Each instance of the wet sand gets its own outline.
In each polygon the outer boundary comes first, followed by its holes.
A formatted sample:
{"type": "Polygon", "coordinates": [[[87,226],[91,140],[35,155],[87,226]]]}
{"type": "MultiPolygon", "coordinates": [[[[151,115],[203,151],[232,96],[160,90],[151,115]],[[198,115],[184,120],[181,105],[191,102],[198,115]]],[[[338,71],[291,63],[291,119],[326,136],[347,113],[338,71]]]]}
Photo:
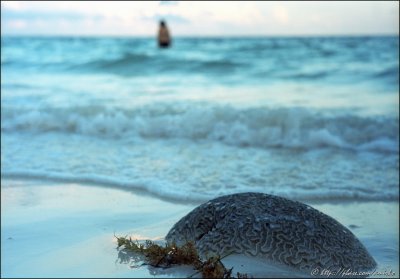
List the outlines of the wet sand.
{"type": "MultiPolygon", "coordinates": [[[[114,233],[118,236],[131,236],[138,239],[162,240],[174,223],[196,206],[195,204],[180,204],[175,202],[162,200],[147,195],[109,188],[75,184],[11,179],[2,179],[1,184],[1,277],[170,277],[187,277],[195,272],[189,267],[183,267],[167,269],[156,269],[143,266],[136,268],[131,267],[134,263],[128,263],[118,255],[114,233]]],[[[351,230],[363,243],[378,263],[377,272],[387,272],[388,276],[376,274],[372,277],[395,278],[399,276],[399,222],[399,202],[332,202],[306,203],[336,219],[351,230]]],[[[256,277],[281,276],[297,276],[297,274],[278,269],[257,260],[240,256],[230,256],[223,260],[227,268],[234,267],[234,271],[246,272],[256,277]]]]}

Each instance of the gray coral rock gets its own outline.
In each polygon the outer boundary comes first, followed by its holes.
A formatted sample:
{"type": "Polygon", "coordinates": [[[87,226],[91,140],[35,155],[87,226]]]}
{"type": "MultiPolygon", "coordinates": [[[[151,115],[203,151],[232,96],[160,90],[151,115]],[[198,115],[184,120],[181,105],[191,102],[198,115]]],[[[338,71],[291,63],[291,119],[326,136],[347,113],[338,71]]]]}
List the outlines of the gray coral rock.
{"type": "Polygon", "coordinates": [[[353,233],[334,219],[305,204],[280,197],[261,193],[241,193],[219,197],[209,201],[197,207],[175,224],[166,236],[167,242],[181,245],[188,241],[194,241],[201,257],[209,257],[215,255],[223,256],[232,253],[242,254],[259,257],[275,263],[291,267],[304,272],[310,272],[315,268],[325,268],[330,270],[347,269],[354,271],[368,271],[375,267],[376,263],[366,249],[353,233]]]}

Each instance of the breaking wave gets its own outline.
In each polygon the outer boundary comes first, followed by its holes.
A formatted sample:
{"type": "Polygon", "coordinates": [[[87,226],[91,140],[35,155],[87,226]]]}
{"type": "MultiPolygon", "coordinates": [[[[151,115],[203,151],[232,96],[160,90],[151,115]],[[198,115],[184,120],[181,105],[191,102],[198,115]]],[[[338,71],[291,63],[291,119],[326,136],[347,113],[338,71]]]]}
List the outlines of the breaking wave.
{"type": "Polygon", "coordinates": [[[54,132],[106,138],[127,138],[138,137],[146,139],[170,139],[177,138],[181,139],[218,141],[228,145],[263,148],[293,148],[308,149],[326,147],[355,150],[368,150],[380,152],[399,152],[399,123],[398,118],[386,116],[365,117],[354,115],[326,115],[303,108],[236,108],[231,106],[196,104],[165,104],[159,103],[130,109],[108,108],[101,106],[86,106],[70,108],[46,108],[30,110],[3,107],[1,117],[1,126],[2,132],[28,132],[43,133],[54,132]]]}

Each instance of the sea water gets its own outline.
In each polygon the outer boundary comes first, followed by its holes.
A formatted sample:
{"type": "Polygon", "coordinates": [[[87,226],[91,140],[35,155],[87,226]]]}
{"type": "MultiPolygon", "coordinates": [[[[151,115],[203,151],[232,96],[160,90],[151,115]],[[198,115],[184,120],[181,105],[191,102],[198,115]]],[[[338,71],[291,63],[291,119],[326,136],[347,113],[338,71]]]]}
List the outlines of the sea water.
{"type": "Polygon", "coordinates": [[[159,49],[154,38],[74,37],[1,37],[1,174],[3,178],[30,178],[98,184],[133,190],[140,190],[164,198],[184,202],[199,202],[225,194],[252,191],[274,194],[298,200],[398,200],[399,194],[399,37],[323,37],[174,38],[171,49],[159,49]]]}

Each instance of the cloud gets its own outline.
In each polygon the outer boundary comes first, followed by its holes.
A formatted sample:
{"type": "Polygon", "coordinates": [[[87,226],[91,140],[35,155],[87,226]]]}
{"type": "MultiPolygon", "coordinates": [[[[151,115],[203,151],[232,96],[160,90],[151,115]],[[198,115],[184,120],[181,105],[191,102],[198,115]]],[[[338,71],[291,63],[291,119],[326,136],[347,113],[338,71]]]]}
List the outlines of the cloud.
{"type": "Polygon", "coordinates": [[[27,27],[28,26],[28,22],[24,20],[10,20],[8,23],[10,27],[17,29],[22,29],[27,27]]]}
{"type": "Polygon", "coordinates": [[[177,1],[172,1],[162,0],[164,1],[160,1],[159,5],[160,3],[160,5],[171,6],[175,6],[179,4],[179,2],[177,1]]]}
{"type": "Polygon", "coordinates": [[[34,21],[38,20],[47,21],[58,21],[63,20],[78,21],[90,19],[95,21],[100,20],[104,18],[101,14],[93,15],[87,15],[82,13],[69,11],[36,11],[18,10],[3,8],[1,14],[2,20],[19,21],[34,21]]]}
{"type": "Polygon", "coordinates": [[[242,1],[232,2],[210,1],[73,1],[10,1],[1,1],[1,12],[2,34],[39,34],[130,35],[153,35],[158,27],[158,21],[163,19],[172,24],[171,28],[175,35],[288,35],[354,34],[399,34],[398,16],[399,8],[398,3],[386,1],[376,2],[290,1],[242,1]]]}
{"type": "Polygon", "coordinates": [[[186,24],[191,22],[189,19],[184,17],[177,14],[165,14],[157,13],[151,16],[142,16],[142,18],[141,19],[145,21],[153,21],[151,22],[157,21],[164,20],[168,23],[169,22],[171,22],[179,24],[186,24]]]}
{"type": "Polygon", "coordinates": [[[274,7],[273,14],[276,20],[280,23],[287,24],[289,21],[289,15],[287,10],[284,6],[280,5],[274,7]]]}
{"type": "Polygon", "coordinates": [[[22,5],[2,5],[1,16],[2,34],[31,34],[35,35],[40,34],[58,34],[73,34],[77,30],[85,32],[91,25],[93,30],[97,25],[100,25],[104,20],[104,16],[100,14],[86,14],[80,11],[60,10],[28,9],[22,5]]]}

